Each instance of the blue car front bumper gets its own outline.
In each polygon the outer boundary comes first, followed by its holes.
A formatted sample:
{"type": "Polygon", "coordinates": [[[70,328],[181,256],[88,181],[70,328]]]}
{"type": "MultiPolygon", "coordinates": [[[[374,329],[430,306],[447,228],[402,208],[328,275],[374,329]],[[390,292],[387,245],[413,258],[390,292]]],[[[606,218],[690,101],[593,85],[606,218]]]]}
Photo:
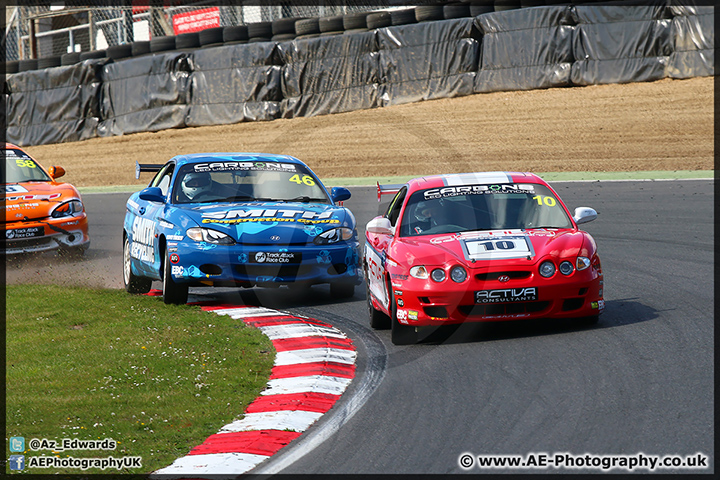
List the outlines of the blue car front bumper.
{"type": "Polygon", "coordinates": [[[312,244],[300,246],[246,245],[236,245],[228,246],[182,241],[168,249],[171,276],[175,282],[196,285],[219,286],[263,286],[302,283],[306,285],[342,282],[358,285],[362,282],[362,271],[360,267],[359,242],[342,242],[337,244],[318,246],[312,244]]]}

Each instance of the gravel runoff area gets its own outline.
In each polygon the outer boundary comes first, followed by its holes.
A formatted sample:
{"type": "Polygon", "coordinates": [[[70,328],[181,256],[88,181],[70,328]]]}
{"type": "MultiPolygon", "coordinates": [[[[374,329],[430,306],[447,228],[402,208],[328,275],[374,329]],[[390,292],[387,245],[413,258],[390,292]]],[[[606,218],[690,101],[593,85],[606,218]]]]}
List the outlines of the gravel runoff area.
{"type": "Polygon", "coordinates": [[[177,154],[205,152],[255,152],[289,154],[302,159],[324,180],[335,178],[373,177],[382,181],[383,177],[498,170],[544,172],[609,172],[714,170],[714,77],[700,77],[684,80],[665,79],[652,82],[490,93],[330,115],[216,126],[174,129],[27,148],[44,166],[59,165],[68,171],[63,180],[81,187],[144,185],[150,177],[139,181],[134,178],[135,162],[160,164],[177,154]]]}

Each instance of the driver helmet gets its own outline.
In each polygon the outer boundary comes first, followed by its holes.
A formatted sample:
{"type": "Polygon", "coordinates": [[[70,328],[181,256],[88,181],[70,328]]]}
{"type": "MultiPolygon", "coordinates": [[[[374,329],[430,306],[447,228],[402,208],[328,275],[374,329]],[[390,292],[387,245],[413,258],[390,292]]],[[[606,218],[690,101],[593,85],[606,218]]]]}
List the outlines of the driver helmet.
{"type": "Polygon", "coordinates": [[[186,174],[181,183],[183,193],[191,200],[195,199],[199,194],[211,191],[211,181],[210,174],[206,172],[192,172],[187,174],[186,174]]]}
{"type": "Polygon", "coordinates": [[[424,201],[420,201],[416,206],[414,215],[417,220],[421,222],[430,222],[439,207],[437,203],[428,202],[424,201]]]}

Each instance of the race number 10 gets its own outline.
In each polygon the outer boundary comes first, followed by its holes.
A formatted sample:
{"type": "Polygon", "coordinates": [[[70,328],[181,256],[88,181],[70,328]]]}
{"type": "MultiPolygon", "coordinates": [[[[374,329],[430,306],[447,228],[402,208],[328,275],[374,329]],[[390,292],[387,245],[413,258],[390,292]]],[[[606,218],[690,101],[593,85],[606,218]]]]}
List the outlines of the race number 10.
{"type": "Polygon", "coordinates": [[[533,255],[527,238],[524,236],[507,236],[499,238],[484,238],[476,240],[467,240],[463,242],[465,252],[468,260],[499,259],[521,258],[533,255]]]}
{"type": "Polygon", "coordinates": [[[532,198],[538,202],[538,205],[543,205],[543,204],[549,207],[553,207],[556,205],[556,201],[553,197],[547,196],[537,195],[539,196],[533,196],[532,198]]]}
{"type": "Polygon", "coordinates": [[[481,242],[476,245],[479,247],[483,247],[486,252],[497,250],[511,250],[515,248],[515,242],[508,240],[493,240],[489,241],[481,242]]]}

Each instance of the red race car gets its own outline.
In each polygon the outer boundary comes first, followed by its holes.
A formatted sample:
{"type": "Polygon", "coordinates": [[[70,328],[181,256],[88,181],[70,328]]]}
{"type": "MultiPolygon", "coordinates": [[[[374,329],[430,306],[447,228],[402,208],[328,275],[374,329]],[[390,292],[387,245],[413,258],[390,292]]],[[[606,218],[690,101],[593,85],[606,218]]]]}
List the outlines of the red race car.
{"type": "Polygon", "coordinates": [[[89,247],[88,224],[87,216],[79,193],[72,185],[55,181],[66,173],[63,168],[54,165],[47,171],[20,147],[6,143],[3,152],[5,163],[5,225],[6,239],[2,253],[13,254],[59,249],[66,252],[81,254],[89,247]]]}
{"type": "Polygon", "coordinates": [[[595,240],[587,233],[578,229],[578,225],[597,219],[597,211],[587,207],[578,207],[572,215],[554,190],[541,178],[532,173],[485,172],[477,173],[438,175],[414,179],[403,185],[378,185],[378,200],[384,194],[395,194],[385,214],[367,223],[364,259],[370,324],[374,328],[391,328],[391,337],[394,344],[408,344],[417,342],[417,327],[463,323],[541,318],[577,318],[586,323],[595,323],[604,309],[602,271],[595,240]]]}

